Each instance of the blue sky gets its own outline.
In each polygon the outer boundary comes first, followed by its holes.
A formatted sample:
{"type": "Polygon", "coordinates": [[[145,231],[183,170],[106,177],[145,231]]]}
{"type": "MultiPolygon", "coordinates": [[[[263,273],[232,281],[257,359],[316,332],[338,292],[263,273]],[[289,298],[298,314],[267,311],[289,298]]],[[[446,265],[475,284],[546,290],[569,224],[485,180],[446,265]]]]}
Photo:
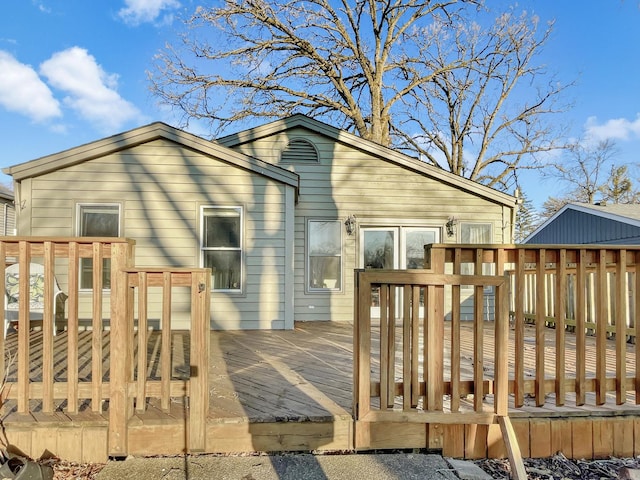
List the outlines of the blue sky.
{"type": "MultiPolygon", "coordinates": [[[[168,42],[175,42],[181,26],[180,16],[187,17],[197,5],[190,0],[4,0],[0,24],[0,168],[24,162],[155,121],[177,124],[175,117],[150,95],[146,72],[153,68],[153,57],[168,42]]],[[[636,0],[532,0],[520,4],[536,13],[544,21],[555,19],[554,32],[543,53],[543,62],[564,81],[576,80],[577,84],[569,94],[575,106],[568,112],[556,117],[556,121],[565,123],[574,137],[587,136],[597,139],[614,138],[619,149],[618,160],[634,166],[640,161],[640,2],[636,0]]],[[[557,185],[531,175],[524,178],[524,189],[537,207],[550,195],[558,195],[557,185]]],[[[11,178],[0,174],[0,183],[10,184],[11,178]]],[[[633,178],[640,177],[637,169],[633,178]]]]}

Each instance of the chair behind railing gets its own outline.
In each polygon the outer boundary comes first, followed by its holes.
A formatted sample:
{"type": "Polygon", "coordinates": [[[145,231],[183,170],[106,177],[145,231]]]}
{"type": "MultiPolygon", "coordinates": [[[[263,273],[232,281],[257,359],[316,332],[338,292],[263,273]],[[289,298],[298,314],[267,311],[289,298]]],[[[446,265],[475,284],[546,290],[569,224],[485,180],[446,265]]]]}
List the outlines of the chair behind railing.
{"type": "MultiPolygon", "coordinates": [[[[21,265],[24,272],[32,262],[43,266],[43,324],[41,332],[30,332],[31,302],[21,301],[18,308],[18,334],[5,340],[0,334],[0,371],[6,372],[1,401],[6,412],[29,413],[33,408],[47,415],[62,409],[69,415],[90,410],[109,419],[109,456],[127,455],[127,428],[129,420],[135,412],[144,412],[150,399],[157,398],[161,409],[167,409],[172,397],[189,398],[189,451],[202,451],[205,444],[204,428],[208,405],[207,379],[210,295],[210,269],[133,268],[134,241],[120,238],[68,238],[0,237],[0,260],[21,265]],[[188,309],[190,313],[190,350],[182,361],[187,369],[178,376],[172,371],[171,336],[171,294],[176,287],[190,288],[188,309]],[[162,289],[162,320],[157,334],[162,338],[158,353],[159,374],[151,378],[147,375],[147,357],[149,297],[145,294],[149,286],[162,289]],[[67,331],[55,337],[51,333],[55,324],[54,298],[56,278],[60,280],[68,294],[66,317],[67,331]],[[80,273],[82,259],[90,259],[92,264],[91,288],[81,288],[80,273]],[[109,289],[103,284],[105,259],[110,261],[109,289]],[[81,320],[89,322],[80,333],[81,320]],[[137,349],[132,340],[137,329],[137,349]]],[[[20,275],[19,292],[29,292],[29,275],[20,275]]],[[[6,319],[4,306],[0,301],[0,308],[6,319]]]]}
{"type": "MultiPolygon", "coordinates": [[[[35,407],[48,414],[62,406],[71,414],[77,413],[81,405],[99,413],[103,411],[104,401],[108,396],[108,378],[103,378],[103,353],[106,341],[103,337],[103,319],[111,317],[109,305],[103,305],[103,291],[102,276],[104,259],[110,259],[114,270],[126,266],[133,257],[133,241],[125,239],[81,238],[0,237],[0,258],[6,263],[15,263],[20,271],[27,272],[31,264],[40,264],[43,271],[42,335],[32,338],[30,318],[35,306],[21,293],[30,291],[30,275],[20,275],[18,280],[19,300],[17,312],[17,336],[6,339],[0,338],[0,350],[6,353],[0,357],[0,370],[6,373],[3,403],[14,402],[13,408],[19,413],[26,413],[35,407]],[[68,294],[66,314],[66,335],[54,337],[52,333],[56,323],[55,299],[59,281],[68,294]],[[93,284],[91,290],[84,290],[80,299],[80,259],[93,259],[93,284]],[[89,302],[86,314],[91,322],[88,331],[83,333],[82,342],[93,345],[89,352],[80,353],[81,346],[79,333],[80,305],[89,302]]],[[[0,304],[5,322],[8,316],[4,304],[0,304]]]]}
{"type": "MultiPolygon", "coordinates": [[[[5,270],[5,318],[3,334],[6,340],[7,332],[11,324],[10,313],[13,312],[17,313],[20,308],[21,289],[20,280],[21,276],[28,275],[29,279],[29,291],[28,300],[30,313],[35,313],[44,314],[44,298],[45,284],[51,285],[45,277],[45,272],[44,265],[33,262],[27,265],[15,264],[8,266],[5,270]]],[[[65,303],[68,296],[60,288],[57,280],[55,278],[52,283],[53,291],[53,335],[56,336],[58,326],[64,322],[65,314],[65,303]]]]}

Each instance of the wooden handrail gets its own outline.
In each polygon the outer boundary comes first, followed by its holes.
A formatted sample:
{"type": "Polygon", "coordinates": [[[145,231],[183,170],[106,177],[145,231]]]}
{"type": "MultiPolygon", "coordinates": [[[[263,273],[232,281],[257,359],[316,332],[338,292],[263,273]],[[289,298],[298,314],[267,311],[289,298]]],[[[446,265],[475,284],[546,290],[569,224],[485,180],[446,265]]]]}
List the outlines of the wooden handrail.
{"type": "Polygon", "coordinates": [[[468,270],[480,273],[490,267],[497,271],[501,259],[510,280],[511,291],[510,310],[514,322],[515,348],[515,362],[513,376],[514,405],[517,409],[524,404],[525,391],[531,393],[530,382],[524,375],[524,321],[535,323],[535,343],[534,392],[536,405],[544,405],[546,394],[554,393],[557,406],[564,405],[568,393],[575,393],[577,406],[586,403],[586,393],[593,392],[596,406],[607,403],[609,393],[615,393],[615,404],[625,404],[628,391],[636,390],[636,403],[640,403],[640,350],[636,341],[635,354],[636,367],[633,372],[629,371],[628,339],[634,340],[640,312],[640,246],[590,245],[466,245],[436,244],[425,246],[425,266],[432,271],[451,271],[462,263],[475,265],[468,270]],[[576,363],[571,372],[566,369],[566,329],[575,332],[576,363]],[[549,358],[545,353],[545,340],[548,336],[547,325],[555,328],[555,357],[549,358]],[[591,380],[584,377],[589,358],[595,359],[595,378],[591,380]],[[586,337],[589,333],[595,336],[595,351],[588,354],[586,337]],[[544,369],[551,361],[554,366],[553,372],[544,369]],[[615,360],[615,366],[606,368],[609,359],[615,360]]]}
{"type": "MultiPolygon", "coordinates": [[[[134,267],[134,241],[126,238],[64,237],[0,237],[0,256],[6,264],[19,263],[21,273],[27,273],[31,261],[44,265],[44,302],[42,348],[42,368],[38,376],[33,376],[31,359],[30,308],[27,295],[19,295],[17,348],[15,366],[9,365],[16,373],[6,382],[2,400],[15,400],[18,413],[29,413],[30,400],[41,400],[43,413],[53,413],[56,400],[66,400],[66,412],[76,413],[82,401],[90,400],[93,411],[102,413],[104,400],[109,400],[108,454],[115,457],[128,455],[128,423],[135,411],[144,412],[148,398],[158,398],[162,407],[168,409],[171,397],[180,396],[189,397],[189,452],[206,451],[205,419],[209,409],[207,374],[209,350],[211,270],[202,268],[134,267]],[[191,317],[190,363],[187,379],[172,380],[171,361],[171,292],[176,287],[190,287],[191,317]],[[149,304],[148,287],[163,288],[161,374],[158,380],[147,378],[146,360],[149,304]],[[53,331],[54,313],[50,302],[56,277],[63,278],[65,290],[68,294],[67,308],[66,362],[63,379],[54,367],[54,339],[46,333],[53,331]],[[79,379],[79,319],[88,317],[91,328],[91,379],[79,379]],[[92,259],[91,288],[80,290],[80,259],[92,259]],[[109,321],[109,371],[103,372],[103,320],[106,315],[109,321]],[[110,289],[107,294],[103,284],[103,262],[106,258],[110,260],[110,289]],[[137,372],[134,379],[134,330],[137,322],[138,347],[137,372]],[[110,297],[110,307],[105,309],[103,302],[106,295],[110,297]]],[[[19,280],[20,292],[29,292],[29,274],[21,274],[19,280]]],[[[0,355],[0,371],[6,371],[5,355],[0,355]]],[[[5,351],[6,344],[4,336],[0,334],[0,350],[5,351]]]]}
{"type": "MultiPolygon", "coordinates": [[[[437,274],[419,270],[357,270],[355,283],[357,307],[354,325],[354,416],[361,421],[393,421],[429,423],[442,414],[441,423],[495,423],[497,417],[507,415],[509,384],[507,359],[508,333],[508,278],[479,275],[437,274]],[[486,286],[495,287],[498,300],[495,327],[494,374],[488,377],[482,366],[484,356],[482,318],[475,321],[481,328],[474,328],[473,381],[465,383],[471,386],[475,398],[473,412],[460,412],[458,403],[451,403],[451,413],[443,413],[443,395],[461,391],[460,369],[451,369],[449,382],[444,382],[444,308],[437,304],[445,299],[440,293],[445,286],[457,287],[467,284],[478,288],[481,293],[486,286]],[[374,339],[371,309],[371,289],[380,289],[379,331],[374,339]],[[485,413],[483,403],[488,381],[494,398],[492,414],[485,413]],[[379,364],[378,379],[371,379],[371,368],[374,363],[379,364]],[[399,322],[403,338],[396,338],[396,326],[399,322]],[[379,397],[379,408],[373,408],[371,398],[379,397]],[[394,406],[397,395],[402,396],[402,407],[394,406]],[[396,356],[402,354],[402,369],[396,363],[396,356]],[[399,375],[403,378],[399,384],[396,379],[399,375]],[[402,349],[396,350],[398,343],[402,349]]],[[[450,365],[459,365],[460,333],[452,329],[450,365]]]]}

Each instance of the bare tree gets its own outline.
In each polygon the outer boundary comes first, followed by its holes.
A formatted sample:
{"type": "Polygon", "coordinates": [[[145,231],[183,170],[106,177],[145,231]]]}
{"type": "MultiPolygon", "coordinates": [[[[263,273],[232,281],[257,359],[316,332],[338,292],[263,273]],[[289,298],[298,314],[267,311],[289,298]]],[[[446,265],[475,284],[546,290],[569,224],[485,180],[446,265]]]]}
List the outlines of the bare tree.
{"type": "Polygon", "coordinates": [[[545,201],[542,206],[542,210],[539,215],[541,221],[544,221],[552,216],[570,202],[575,201],[568,197],[557,197],[549,196],[545,201]]]}
{"type": "MultiPolygon", "coordinates": [[[[435,55],[429,59],[432,70],[440,72],[432,80],[409,92],[418,108],[411,110],[421,115],[410,115],[406,123],[416,125],[418,133],[413,134],[405,127],[404,140],[432,164],[440,166],[456,174],[496,187],[508,188],[517,178],[518,170],[543,167],[544,163],[537,160],[537,154],[567,147],[560,140],[563,132],[550,122],[552,116],[567,109],[568,105],[561,103],[562,94],[568,86],[555,82],[546,74],[545,67],[534,62],[550,35],[552,24],[539,35],[537,17],[509,12],[499,15],[489,30],[484,30],[476,23],[456,25],[450,36],[439,34],[432,44],[435,55]],[[443,69],[446,64],[456,64],[457,68],[443,69]],[[536,82],[545,77],[548,83],[540,85],[536,82]]],[[[453,30],[442,24],[441,29],[453,30]]]]}
{"type": "Polygon", "coordinates": [[[593,204],[597,202],[616,203],[640,203],[640,193],[629,174],[628,165],[617,165],[615,160],[618,150],[613,140],[605,140],[594,144],[586,142],[578,142],[572,145],[565,156],[552,164],[550,168],[544,171],[545,176],[560,182],[564,189],[559,197],[551,196],[544,202],[540,216],[545,219],[550,217],[568,203],[577,202],[593,204]]]}
{"type": "Polygon", "coordinates": [[[565,87],[558,84],[534,85],[546,75],[541,67],[531,66],[535,55],[548,38],[549,29],[538,35],[536,17],[509,13],[492,18],[481,0],[306,0],[228,0],[220,7],[199,7],[187,22],[180,47],[170,46],[158,55],[155,71],[149,74],[153,92],[164,102],[182,111],[185,126],[192,119],[208,120],[214,134],[239,121],[283,117],[298,112],[321,118],[388,147],[402,145],[437,166],[490,185],[507,186],[507,178],[525,165],[532,154],[558,147],[554,134],[537,119],[557,111],[552,104],[565,87]],[[454,128],[451,116],[459,115],[463,107],[473,111],[454,128]],[[528,99],[512,111],[508,100],[514,95],[528,99]],[[467,169],[461,161],[471,154],[477,159],[467,169]],[[487,30],[477,23],[477,18],[494,25],[487,30]],[[470,95],[473,90],[482,101],[475,105],[470,95]],[[497,96],[500,100],[492,107],[487,99],[497,96]],[[451,159],[441,164],[438,155],[451,159]],[[475,144],[472,154],[467,145],[475,144]],[[520,79],[531,83],[521,86],[520,79]]]}
{"type": "Polygon", "coordinates": [[[567,201],[574,201],[593,204],[596,196],[601,190],[603,185],[608,179],[607,175],[613,164],[613,159],[618,152],[615,142],[611,140],[605,140],[594,144],[582,141],[575,143],[569,147],[567,154],[551,164],[549,168],[544,171],[545,176],[559,181],[564,187],[564,196],[567,201]]]}

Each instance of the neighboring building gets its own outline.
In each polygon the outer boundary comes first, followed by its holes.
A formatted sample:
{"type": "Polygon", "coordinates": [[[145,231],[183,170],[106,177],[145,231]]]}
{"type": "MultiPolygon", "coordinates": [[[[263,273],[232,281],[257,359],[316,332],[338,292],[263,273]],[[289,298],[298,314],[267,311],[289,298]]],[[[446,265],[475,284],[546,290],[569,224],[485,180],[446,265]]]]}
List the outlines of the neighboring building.
{"type": "Polygon", "coordinates": [[[523,243],[532,244],[569,244],[573,245],[592,244],[623,245],[640,245],[640,204],[602,204],[568,203],[540,226],[525,239],[523,243]]]}
{"type": "MultiPolygon", "coordinates": [[[[358,268],[421,268],[424,243],[512,243],[516,198],[449,173],[395,151],[299,114],[288,118],[231,135],[212,142],[159,122],[3,170],[14,178],[16,197],[19,203],[18,230],[19,235],[56,236],[121,236],[136,239],[136,266],[212,266],[212,327],[228,329],[292,329],[294,321],[327,320],[347,321],[353,318],[353,269],[358,268]]],[[[91,262],[82,264],[81,288],[91,286],[91,262]]],[[[57,266],[57,278],[63,285],[67,275],[57,266]]],[[[175,319],[177,327],[188,326],[187,319],[175,319]]],[[[81,313],[91,307],[80,301],[81,313]]]]}
{"type": "Polygon", "coordinates": [[[1,214],[0,223],[0,236],[16,235],[15,211],[14,198],[13,192],[0,184],[0,209],[1,207],[0,216],[1,214]]]}

